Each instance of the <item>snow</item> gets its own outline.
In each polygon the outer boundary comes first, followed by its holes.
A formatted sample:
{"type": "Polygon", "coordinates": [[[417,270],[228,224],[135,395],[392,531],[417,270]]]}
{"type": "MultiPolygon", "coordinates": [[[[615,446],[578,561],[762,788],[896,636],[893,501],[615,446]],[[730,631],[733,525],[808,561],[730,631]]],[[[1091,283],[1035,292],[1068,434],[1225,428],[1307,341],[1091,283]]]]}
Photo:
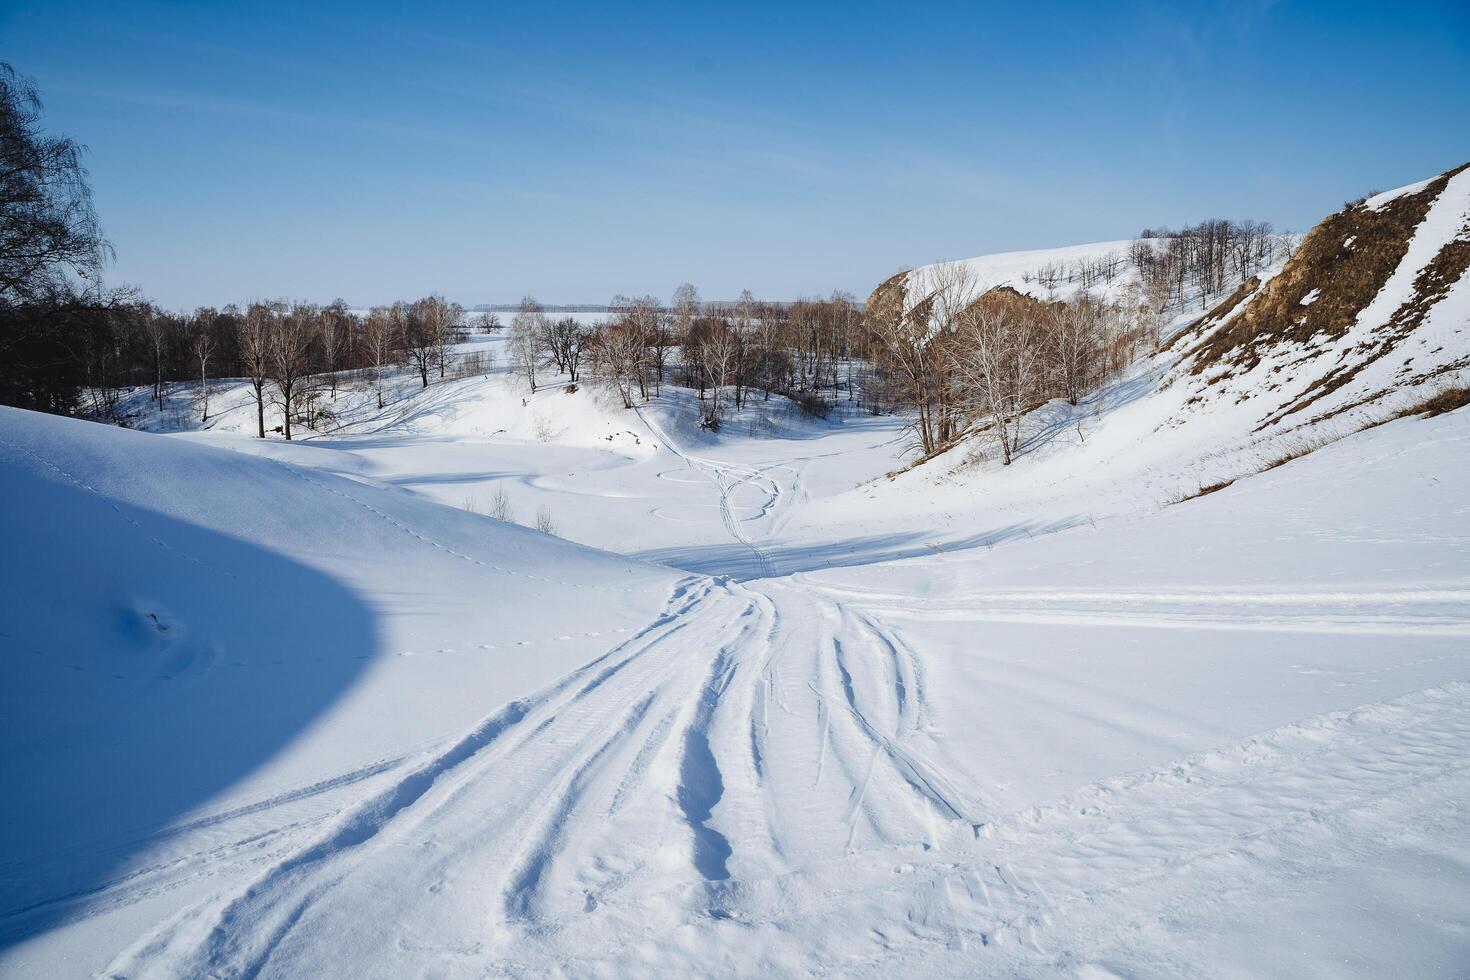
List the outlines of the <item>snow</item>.
{"type": "MultiPolygon", "coordinates": [[[[1135,240],[1125,239],[1056,248],[998,253],[957,261],[972,274],[976,295],[994,288],[1007,287],[1039,299],[1067,298],[1081,289],[1080,282],[1067,278],[1076,264],[1112,257],[1120,260],[1119,275],[1110,283],[1100,280],[1091,288],[1095,297],[1108,301],[1120,300],[1129,283],[1138,283],[1138,273],[1127,260],[1135,240]],[[1049,266],[1061,269],[1064,278],[1051,289],[1037,280],[1037,272],[1049,266]]],[[[910,306],[926,296],[925,282],[937,266],[931,265],[912,270],[908,299],[910,306]]]]}
{"type": "Polygon", "coordinates": [[[1402,260],[1373,301],[1359,313],[1356,326],[1360,330],[1369,330],[1382,324],[1405,302],[1413,296],[1414,281],[1423,267],[1429,263],[1447,242],[1470,234],[1470,169],[1451,177],[1445,188],[1432,204],[1416,231],[1402,260]]]}
{"type": "Polygon", "coordinates": [[[1399,198],[1421,192],[1437,178],[1431,177],[1394,189],[1376,194],[1366,199],[1363,203],[1364,208],[1376,211],[1380,210],[1389,203],[1399,198]]]}
{"type": "MultiPolygon", "coordinates": [[[[502,368],[464,380],[389,379],[385,410],[363,382],[343,379],[331,431],[259,441],[248,388],[219,382],[206,429],[183,397],[161,415],[132,400],[139,432],[0,409],[0,541],[4,541],[1,705],[0,828],[0,975],[27,977],[522,975],[1436,976],[1466,972],[1470,866],[1470,411],[1381,423],[1257,428],[1294,390],[1272,390],[1274,364],[1292,359],[1307,384],[1320,362],[1286,350],[1239,377],[1189,375],[1163,354],[1079,405],[1045,404],[1027,422],[1023,455],[1006,468],[975,439],[908,471],[903,422],[842,404],[824,421],[758,395],[716,434],[697,428],[693,393],[672,388],[634,411],[563,378],[532,395],[502,368]],[[484,516],[499,490],[524,524],[548,507],[562,540],[484,516]],[[1321,448],[1269,469],[1296,438],[1321,448]]],[[[1461,283],[1420,327],[1451,358],[1465,355],[1464,335],[1445,325],[1466,299],[1461,283]]],[[[1455,232],[1448,197],[1413,250],[1455,232]]]]}

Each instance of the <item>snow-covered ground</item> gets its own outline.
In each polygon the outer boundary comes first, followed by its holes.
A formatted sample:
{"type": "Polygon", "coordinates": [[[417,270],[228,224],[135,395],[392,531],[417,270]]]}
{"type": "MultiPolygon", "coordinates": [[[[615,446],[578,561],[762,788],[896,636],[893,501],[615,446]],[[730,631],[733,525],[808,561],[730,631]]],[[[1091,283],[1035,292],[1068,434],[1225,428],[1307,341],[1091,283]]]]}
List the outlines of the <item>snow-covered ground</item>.
{"type": "MultiPolygon", "coordinates": [[[[1019,462],[1003,468],[976,438],[911,471],[902,421],[843,406],[824,422],[759,395],[716,434],[697,428],[691,393],[671,388],[634,411],[563,378],[532,394],[502,368],[461,380],[388,379],[384,410],[366,382],[343,381],[322,432],[259,441],[248,388],[216,383],[205,428],[181,388],[163,414],[134,397],[138,433],[0,408],[1,621],[0,626],[0,974],[26,977],[828,975],[1159,977],[1200,976],[1466,976],[1470,959],[1470,409],[1367,428],[1257,429],[1268,404],[1215,396],[1162,354],[1076,408],[1051,402],[1032,416],[1019,462]],[[549,516],[561,540],[489,516],[501,492],[521,525],[549,516]],[[1295,438],[1335,442],[1270,469],[1295,438]]],[[[466,350],[497,351],[495,336],[472,338],[466,350]]]]}

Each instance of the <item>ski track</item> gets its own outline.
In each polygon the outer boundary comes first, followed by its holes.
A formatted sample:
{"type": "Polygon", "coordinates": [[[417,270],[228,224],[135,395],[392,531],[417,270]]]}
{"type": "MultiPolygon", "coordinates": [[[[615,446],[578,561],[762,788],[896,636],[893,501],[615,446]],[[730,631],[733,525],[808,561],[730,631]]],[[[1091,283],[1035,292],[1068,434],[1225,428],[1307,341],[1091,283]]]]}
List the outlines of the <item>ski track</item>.
{"type": "MultiPolygon", "coordinates": [[[[812,585],[802,574],[783,578],[747,522],[780,530],[791,500],[805,497],[800,466],[745,467],[690,455],[645,417],[649,429],[716,492],[726,532],[751,553],[749,578],[690,576],[679,583],[660,616],[598,658],[531,695],[498,708],[467,732],[428,752],[382,762],[168,831],[172,837],[222,830],[319,795],[357,793],[324,816],[282,822],[276,830],[141,868],[89,892],[51,901],[100,909],[140,900],[189,876],[199,862],[235,869],[235,884],[158,926],[117,957],[107,976],[306,976],[332,967],[312,938],[388,901],[395,904],[339,939],[380,948],[385,971],[428,953],[450,973],[535,974],[551,957],[566,973],[721,970],[669,935],[686,926],[758,937],[772,964],[819,973],[893,968],[896,959],[991,951],[996,971],[1067,965],[1117,929],[1116,915],[1143,916],[1185,888],[1181,868],[1205,868],[1216,882],[1244,881],[1243,856],[1333,828],[1418,786],[1463,791],[1470,768],[1470,684],[1454,684],[1293,724],[1147,772],[1108,780],[1016,812],[937,766],[923,660],[892,621],[907,617],[1179,625],[1213,609],[1212,626],[1384,632],[1470,632],[1463,592],[1431,589],[1390,593],[979,592],[933,599],[812,585]],[[870,960],[799,939],[826,928],[869,936],[870,960]],[[742,492],[766,497],[747,519],[733,503],[742,492]],[[471,939],[452,951],[430,939],[436,929],[471,939]],[[440,921],[442,909],[475,908],[471,920],[440,921]],[[1357,613],[1366,598],[1403,614],[1357,613]],[[1109,895],[1143,895],[1122,913],[1109,895]]],[[[281,464],[300,479],[352,501],[418,541],[505,574],[523,575],[459,553],[297,467],[281,464]]],[[[527,575],[546,584],[598,587],[527,575]]]]}

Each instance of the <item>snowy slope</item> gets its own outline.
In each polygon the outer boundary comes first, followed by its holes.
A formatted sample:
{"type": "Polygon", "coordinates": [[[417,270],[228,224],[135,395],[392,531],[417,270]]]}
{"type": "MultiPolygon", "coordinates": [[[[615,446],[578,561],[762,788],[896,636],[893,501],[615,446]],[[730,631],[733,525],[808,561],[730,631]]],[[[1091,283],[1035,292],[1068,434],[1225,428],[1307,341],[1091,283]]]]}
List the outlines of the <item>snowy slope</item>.
{"type": "MultiPolygon", "coordinates": [[[[850,558],[828,549],[829,571],[789,574],[784,517],[811,504],[795,483],[852,460],[820,436],[776,444],[763,470],[742,460],[743,440],[690,445],[651,419],[686,474],[714,495],[731,550],[673,557],[727,562],[749,580],[654,577],[623,597],[644,597],[637,611],[581,593],[557,615],[645,616],[633,638],[596,654],[575,639],[540,678],[476,672],[455,652],[383,660],[280,757],[313,760],[313,779],[280,779],[274,793],[227,793],[242,804],[145,840],[95,889],[52,895],[53,918],[8,910],[4,923],[40,930],[0,961],[15,975],[53,976],[60,961],[127,976],[571,975],[800,973],[1053,976],[1316,975],[1451,974],[1463,964],[1467,824],[1456,802],[1470,793],[1470,513],[1459,489],[1470,475],[1470,417],[1463,411],[1431,420],[1401,419],[1165,513],[878,564],[857,539],[850,558]],[[479,704],[454,737],[424,731],[456,693],[479,704]],[[728,524],[721,517],[732,497],[765,505],[728,524]],[[349,752],[360,738],[377,738],[380,750],[349,752]]],[[[434,640],[463,651],[467,632],[504,630],[474,610],[495,593],[462,572],[440,580],[434,640]]],[[[449,536],[484,520],[313,474],[469,555],[470,541],[449,536]]],[[[287,476],[284,467],[100,428],[135,454],[159,442],[157,466],[287,476]]],[[[56,436],[75,424],[10,415],[4,438],[66,466],[118,458],[56,436]]],[[[326,537],[276,546],[302,563],[350,568],[326,537]]],[[[351,590],[411,615],[423,595],[394,598],[397,569],[351,590]]],[[[922,501],[890,510],[884,538],[906,539],[928,520],[922,501]]],[[[604,575],[624,565],[562,544],[557,566],[604,575]]],[[[173,546],[222,564],[233,557],[168,529],[145,526],[173,546]]],[[[34,891],[57,887],[34,855],[21,861],[34,891]]],[[[201,616],[181,597],[172,608],[185,625],[201,616]]],[[[233,522],[247,541],[262,514],[233,522]]]]}
{"type": "MultiPolygon", "coordinates": [[[[307,469],[124,430],[4,409],[0,411],[0,532],[5,621],[0,627],[7,682],[0,686],[0,797],[27,805],[6,807],[0,821],[0,866],[5,867],[0,932],[6,945],[71,920],[78,900],[107,902],[116,887],[189,890],[167,870],[181,855],[207,853],[226,833],[244,840],[275,826],[255,814],[284,805],[292,821],[311,826],[340,807],[342,789],[411,767],[515,698],[590,661],[658,613],[679,576],[453,509],[307,469]]],[[[157,916],[151,907],[124,915],[157,916]]]]}
{"type": "Polygon", "coordinates": [[[1470,364],[1470,184],[1470,164],[1430,179],[1376,196],[1328,217],[1309,233],[1280,273],[1177,338],[1181,366],[1173,383],[1213,402],[1250,402],[1256,430],[1309,429],[1326,420],[1356,428],[1415,400],[1439,384],[1462,382],[1470,364]]]}
{"type": "MultiPolygon", "coordinates": [[[[867,484],[806,515],[805,532],[837,538],[882,520],[899,502],[918,496],[931,502],[933,520],[927,539],[934,546],[972,548],[1011,528],[1033,532],[1116,516],[1147,513],[1206,487],[1251,477],[1280,459],[1305,452],[1402,413],[1444,386],[1470,384],[1470,170],[1463,168],[1374,198],[1331,216],[1308,234],[1284,265],[1249,283],[1175,336],[1164,351],[1137,364],[1130,375],[1074,407],[1054,400],[1025,420],[1022,453],[1015,466],[1002,467],[982,438],[971,438],[897,478],[867,484]],[[997,513],[1013,517],[997,526],[997,513]]],[[[970,260],[975,268],[1009,268],[1008,256],[970,260]]]]}
{"type": "Polygon", "coordinates": [[[970,277],[973,295],[979,295],[990,290],[1006,288],[1042,300],[1068,299],[1082,289],[1082,283],[1071,276],[1071,271],[1080,263],[1111,259],[1117,260],[1117,275],[1109,281],[1099,281],[1089,286],[1092,295],[1110,302],[1121,301],[1130,288],[1138,288],[1139,272],[1127,260],[1134,241],[1126,239],[1047,249],[997,253],[915,268],[899,272],[878,286],[865,303],[870,313],[888,308],[909,311],[933,291],[940,265],[961,266],[970,277]],[[1043,269],[1060,270],[1061,279],[1044,282],[1043,269]]]}

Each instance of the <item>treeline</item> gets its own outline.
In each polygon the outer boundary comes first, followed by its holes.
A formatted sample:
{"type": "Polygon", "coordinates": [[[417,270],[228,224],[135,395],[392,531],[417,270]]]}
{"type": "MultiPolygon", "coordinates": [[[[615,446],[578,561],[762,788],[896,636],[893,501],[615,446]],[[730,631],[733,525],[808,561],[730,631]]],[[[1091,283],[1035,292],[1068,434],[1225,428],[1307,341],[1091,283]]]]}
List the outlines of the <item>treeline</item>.
{"type": "Polygon", "coordinates": [[[1041,301],[1007,288],[982,291],[969,266],[953,262],[923,270],[921,300],[905,309],[890,307],[869,312],[868,329],[879,380],[889,387],[893,400],[914,412],[913,426],[917,446],[926,456],[944,449],[965,433],[982,431],[992,435],[1005,465],[1011,462],[1021,444],[1021,420],[1030,410],[1055,397],[1074,404],[1123,371],[1141,351],[1155,346],[1158,330],[1144,306],[1131,302],[1107,303],[1084,290],[1063,301],[1041,301]]]}
{"type": "Polygon", "coordinates": [[[1137,270],[1145,291],[1156,295],[1160,304],[1183,305],[1192,289],[1203,308],[1228,286],[1244,281],[1291,253],[1292,235],[1275,232],[1270,223],[1248,220],[1210,219],[1175,231],[1165,227],[1143,229],[1124,254],[1116,252],[1045,263],[1022,277],[1053,292],[1064,285],[1085,290],[1111,285],[1131,267],[1137,270]]]}
{"type": "Polygon", "coordinates": [[[166,407],[177,382],[195,382],[188,394],[198,402],[202,421],[209,421],[209,379],[242,378],[250,382],[255,396],[259,434],[265,435],[265,407],[273,403],[282,410],[282,433],[289,439],[296,424],[316,428],[332,420],[321,396],[335,393],[343,374],[354,371],[376,386],[381,409],[383,380],[397,365],[410,364],[425,387],[431,378],[487,369],[483,358],[455,357],[451,350],[467,330],[462,308],[437,296],[375,308],[365,316],[352,313],[341,300],[325,305],[275,300],[174,314],[124,294],[98,298],[81,294],[56,305],[39,303],[7,309],[12,324],[29,325],[28,333],[53,353],[40,359],[20,351],[10,363],[7,403],[63,414],[78,414],[117,422],[121,394],[131,388],[147,386],[160,412],[166,407]]]}
{"type": "MultiPolygon", "coordinates": [[[[977,428],[992,433],[1007,464],[1019,448],[1021,419],[1032,407],[1057,396],[1076,403],[1157,342],[1166,312],[1197,292],[1201,303],[1278,259],[1291,243],[1262,222],[1211,220],[1179,230],[1149,229],[1123,254],[1052,263],[1026,276],[1051,290],[1074,283],[1066,301],[1041,301],[1008,289],[980,291],[964,265],[936,266],[922,275],[920,302],[885,303],[867,312],[846,293],[788,303],[761,302],[746,291],[734,303],[702,303],[694,286],[682,284],[667,305],[652,297],[615,297],[607,320],[586,326],[573,317],[552,318],[532,299],[524,300],[508,325],[511,364],[532,389],[550,382],[576,386],[585,376],[614,390],[626,408],[674,383],[696,391],[702,424],[715,428],[755,397],[785,396],[819,416],[842,398],[871,412],[912,411],[919,449],[931,454],[977,428]],[[1103,302],[1091,290],[1113,284],[1132,264],[1139,271],[1116,303],[1103,302]]],[[[386,381],[407,366],[424,388],[436,379],[482,373],[493,366],[488,354],[454,350],[468,328],[501,329],[496,313],[483,313],[468,322],[463,309],[438,295],[353,313],[340,301],[323,306],[282,300],[172,314],[141,300],[133,291],[102,288],[98,273],[111,252],[99,228],[77,144],[39,131],[40,103],[33,85],[0,63],[0,402],[50,412],[116,418],[121,391],[147,386],[161,410],[178,381],[191,381],[206,421],[211,378],[244,378],[254,393],[258,434],[266,435],[266,404],[280,405],[282,435],[332,422],[330,399],[345,376],[374,386],[382,409],[386,381]]]]}
{"type": "Polygon", "coordinates": [[[659,394],[666,382],[697,391],[703,425],[717,429],[730,409],[741,410],[753,393],[767,400],[773,393],[790,397],[812,414],[823,415],[839,398],[859,402],[868,386],[867,345],[861,307],[847,293],[789,303],[762,303],[745,290],[737,301],[727,304],[702,303],[694,286],[683,284],[666,307],[652,296],[614,298],[608,320],[587,326],[571,318],[552,320],[531,297],[524,301],[510,323],[511,362],[533,391],[553,372],[577,383],[584,372],[616,391],[625,408],[659,394]]]}
{"type": "Polygon", "coordinates": [[[1197,292],[1202,309],[1207,308],[1209,298],[1223,292],[1229,284],[1243,282],[1290,253],[1291,235],[1275,233],[1270,223],[1247,220],[1210,219],[1175,231],[1166,228],[1144,229],[1131,247],[1130,259],[1139,270],[1146,285],[1167,295],[1171,303],[1183,305],[1190,286],[1197,292]]]}

